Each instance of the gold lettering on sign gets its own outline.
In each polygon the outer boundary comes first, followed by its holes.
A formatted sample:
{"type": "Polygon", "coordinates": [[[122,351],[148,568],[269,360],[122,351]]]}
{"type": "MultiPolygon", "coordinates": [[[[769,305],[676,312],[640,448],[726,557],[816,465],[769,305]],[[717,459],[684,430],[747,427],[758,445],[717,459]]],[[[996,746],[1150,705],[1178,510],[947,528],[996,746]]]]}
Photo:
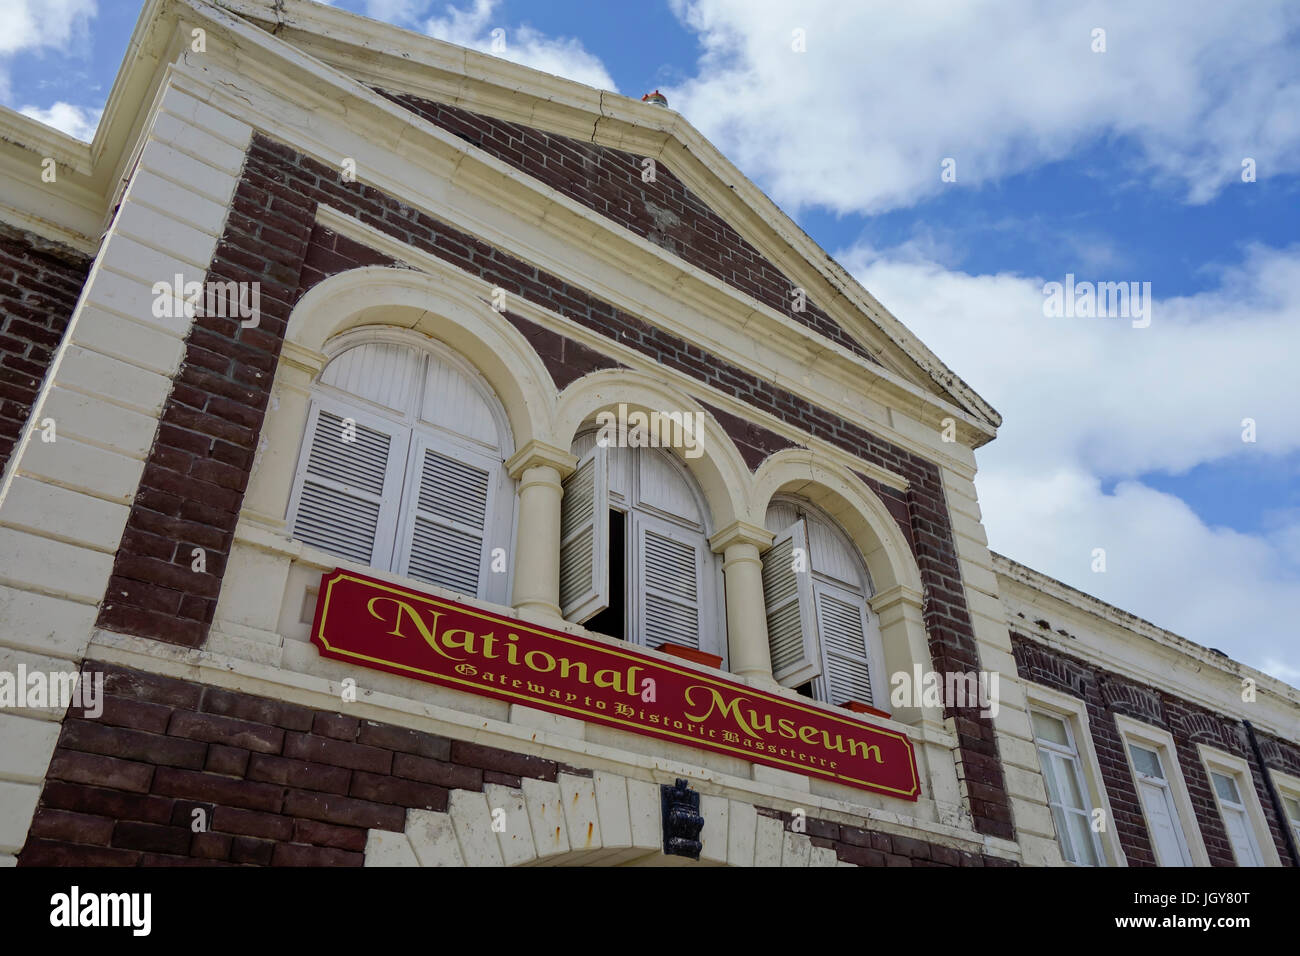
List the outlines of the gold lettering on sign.
{"type": "MultiPolygon", "coordinates": [[[[703,691],[708,695],[705,701],[707,708],[699,715],[689,711],[684,715],[689,722],[702,723],[715,713],[730,720],[749,737],[762,741],[763,737],[759,731],[769,735],[777,734],[788,739],[797,739],[806,744],[820,744],[828,751],[845,753],[845,738],[839,734],[832,736],[829,731],[810,725],[797,726],[788,718],[777,718],[774,732],[771,713],[761,712],[751,705],[748,698],[737,696],[727,699],[718,688],[692,684],[685,692],[686,705],[694,711],[704,705],[695,701],[695,691],[703,691]]],[[[884,760],[880,747],[850,737],[847,742],[849,753],[883,764],[884,760]]],[[[773,753],[776,749],[770,743],[765,747],[773,753]]],[[[765,749],[761,743],[757,749],[765,749]]]]}
{"type": "MultiPolygon", "coordinates": [[[[427,611],[432,623],[428,622],[420,609],[407,602],[388,596],[371,597],[367,604],[368,613],[387,627],[390,622],[389,617],[377,608],[381,605],[395,606],[388,634],[402,639],[408,635],[402,630],[405,623],[411,624],[431,649],[448,660],[463,661],[464,657],[452,655],[449,651],[460,651],[490,660],[501,658],[496,651],[498,644],[494,631],[481,635],[464,628],[438,629],[443,612],[427,611]]],[[[613,669],[600,669],[591,677],[586,663],[555,656],[545,650],[533,649],[524,652],[521,665],[517,633],[507,633],[507,642],[504,646],[506,662],[512,666],[523,666],[534,672],[547,673],[557,670],[562,678],[574,677],[581,683],[609,689],[634,697],[641,695],[637,683],[637,674],[644,669],[639,666],[630,666],[624,671],[613,669]]]]}
{"type": "MultiPolygon", "coordinates": [[[[430,612],[433,619],[432,629],[426,625],[419,610],[407,603],[391,597],[378,596],[370,599],[367,605],[367,609],[371,616],[387,624],[383,615],[376,612],[375,607],[380,601],[397,605],[397,612],[392,631],[386,632],[393,636],[406,637],[401,631],[403,615],[407,616],[417,629],[429,647],[441,656],[450,660],[460,661],[464,659],[452,656],[445,651],[437,637],[438,620],[442,617],[442,612],[430,612]]],[[[465,630],[458,633],[470,633],[465,630]]]]}

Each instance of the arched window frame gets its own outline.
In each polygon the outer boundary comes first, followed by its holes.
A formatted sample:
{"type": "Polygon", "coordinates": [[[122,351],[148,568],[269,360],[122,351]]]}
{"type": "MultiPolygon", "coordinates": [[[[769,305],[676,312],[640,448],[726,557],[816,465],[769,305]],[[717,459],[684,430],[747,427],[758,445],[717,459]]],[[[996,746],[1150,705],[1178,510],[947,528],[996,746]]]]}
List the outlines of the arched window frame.
{"type": "MultiPolygon", "coordinates": [[[[727,668],[727,640],[725,606],[725,586],[720,558],[710,547],[708,538],[716,529],[709,503],[691,470],[668,449],[655,447],[628,447],[625,427],[620,424],[617,442],[605,448],[586,448],[597,432],[593,427],[580,428],[571,446],[580,457],[579,472],[589,460],[609,468],[609,456],[628,455],[629,470],[634,486],[626,492],[611,489],[607,470],[603,481],[598,478],[594,486],[604,489],[605,508],[623,512],[628,517],[625,543],[627,558],[625,565],[627,599],[623,629],[631,643],[649,647],[646,622],[647,602],[643,588],[632,588],[646,581],[646,552],[640,545],[641,532],[648,529],[677,540],[689,541],[699,556],[699,650],[721,657],[723,670],[727,668]],[[654,454],[670,468],[689,493],[701,520],[696,523],[639,499],[639,455],[654,454]]],[[[568,618],[578,623],[588,621],[602,609],[609,593],[599,586],[602,574],[608,582],[608,533],[596,532],[596,539],[603,542],[603,561],[598,561],[592,572],[597,580],[592,590],[595,599],[584,603],[581,613],[571,613],[568,618]]]]}
{"type": "MultiPolygon", "coordinates": [[[[805,581],[800,583],[801,626],[806,635],[810,627],[816,639],[815,676],[782,681],[786,686],[802,687],[807,683],[814,699],[827,703],[848,703],[833,700],[830,681],[831,660],[836,656],[828,647],[826,630],[819,617],[823,599],[828,598],[853,606],[861,612],[871,699],[854,701],[886,713],[890,711],[887,675],[884,663],[884,650],[879,618],[870,605],[876,591],[861,550],[853,539],[838,522],[813,502],[795,495],[777,494],[768,502],[767,511],[778,505],[791,506],[806,528],[810,520],[828,532],[850,558],[852,581],[833,575],[813,564],[811,542],[805,539],[807,568],[805,581]]],[[[788,528],[769,528],[779,541],[788,528]]],[[[775,547],[768,554],[775,557],[775,547]]]]}
{"type": "MultiPolygon", "coordinates": [[[[386,503],[369,567],[411,577],[405,541],[410,541],[415,521],[416,458],[426,447],[483,465],[489,472],[489,504],[484,524],[477,591],[458,593],[504,605],[509,595],[517,504],[512,482],[503,464],[514,452],[513,436],[504,408],[486,379],[469,361],[433,338],[404,329],[371,326],[352,329],[330,340],[321,350],[327,359],[312,383],[309,409],[298,452],[291,493],[285,510],[286,524],[292,534],[302,495],[309,444],[322,410],[398,435],[406,442],[405,454],[390,453],[388,471],[395,484],[384,483],[386,503]],[[324,382],[329,366],[346,352],[366,344],[390,344],[414,350],[420,363],[404,410],[399,411],[324,382]],[[465,378],[490,412],[498,440],[494,445],[421,418],[431,356],[465,378]],[[505,573],[492,571],[492,553],[498,547],[506,553],[505,573]]],[[[339,561],[353,560],[340,555],[339,561]]]]}

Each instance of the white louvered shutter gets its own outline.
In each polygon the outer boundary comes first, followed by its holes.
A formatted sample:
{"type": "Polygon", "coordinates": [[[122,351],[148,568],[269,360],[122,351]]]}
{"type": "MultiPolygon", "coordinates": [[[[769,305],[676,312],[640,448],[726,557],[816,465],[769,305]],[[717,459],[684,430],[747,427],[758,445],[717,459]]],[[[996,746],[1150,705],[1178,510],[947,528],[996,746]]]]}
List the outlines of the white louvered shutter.
{"type": "Polygon", "coordinates": [[[573,474],[564,480],[561,508],[560,601],[563,618],[581,624],[609,606],[608,558],[609,534],[608,459],[606,447],[596,446],[582,458],[573,474]]]}
{"type": "Polygon", "coordinates": [[[812,588],[812,574],[808,560],[808,535],[805,523],[801,518],[776,537],[772,546],[762,557],[762,576],[768,632],[774,678],[784,686],[797,687],[822,674],[821,654],[817,637],[812,588]],[[801,549],[803,571],[794,570],[795,549],[801,549]]]}
{"type": "Polygon", "coordinates": [[[861,598],[850,591],[818,581],[814,583],[817,624],[825,659],[824,672],[830,703],[841,704],[853,701],[869,705],[873,704],[866,612],[861,598]]]}
{"type": "Polygon", "coordinates": [[[480,596],[490,555],[486,546],[494,495],[494,463],[486,457],[417,436],[411,470],[397,572],[467,595],[480,596]]]}
{"type": "Polygon", "coordinates": [[[409,440],[407,432],[399,426],[347,407],[344,403],[316,401],[309,416],[306,443],[298,467],[289,521],[293,536],[306,543],[362,564],[387,568],[392,554],[393,534],[409,440]],[[352,431],[346,420],[354,422],[355,438],[351,441],[352,431]]]}
{"type": "Polygon", "coordinates": [[[700,650],[703,600],[704,544],[703,537],[643,513],[633,513],[633,531],[636,542],[634,592],[637,601],[638,617],[636,632],[647,647],[657,648],[665,642],[700,650]]]}

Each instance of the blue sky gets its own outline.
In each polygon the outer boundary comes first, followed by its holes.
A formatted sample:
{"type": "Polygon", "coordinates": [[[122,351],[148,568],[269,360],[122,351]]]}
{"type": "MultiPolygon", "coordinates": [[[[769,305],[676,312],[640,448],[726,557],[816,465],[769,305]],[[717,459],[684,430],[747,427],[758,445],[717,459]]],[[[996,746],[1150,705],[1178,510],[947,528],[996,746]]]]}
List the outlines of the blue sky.
{"type": "MultiPolygon", "coordinates": [[[[1300,8],[1271,3],[1090,2],[1073,5],[784,2],[773,0],[663,0],[634,4],[500,0],[338,0],[338,6],[487,51],[499,27],[510,58],[636,97],[656,87],[946,362],[1006,416],[999,438],[979,452],[981,503],[992,548],[1296,684],[1300,675],[1300,389],[1292,364],[1300,349],[1300,152],[1300,8]],[[1150,282],[1154,303],[1150,329],[1134,329],[1126,319],[1051,319],[1042,314],[1042,286],[1069,273],[1081,280],[1150,282]],[[1096,547],[1107,549],[1107,571],[1091,570],[1096,547]],[[956,182],[941,181],[941,162],[955,159],[956,182]],[[1245,418],[1256,420],[1257,441],[1241,441],[1245,418]],[[1255,182],[1242,181],[1241,163],[1254,160],[1255,182]]],[[[88,138],[120,64],[139,6],[126,0],[0,0],[15,26],[0,44],[0,101],[88,138]]]]}

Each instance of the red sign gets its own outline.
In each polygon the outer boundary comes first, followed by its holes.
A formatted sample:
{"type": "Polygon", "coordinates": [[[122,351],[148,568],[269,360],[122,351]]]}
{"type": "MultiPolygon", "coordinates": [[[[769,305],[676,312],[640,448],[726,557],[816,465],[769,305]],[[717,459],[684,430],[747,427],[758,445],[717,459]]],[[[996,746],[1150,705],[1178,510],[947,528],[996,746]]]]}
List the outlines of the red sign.
{"type": "Polygon", "coordinates": [[[614,646],[494,614],[337,568],[322,578],[311,639],[323,656],[671,741],[910,800],[917,799],[920,789],[912,743],[905,734],[872,726],[849,714],[831,713],[683,666],[655,659],[629,645],[614,646]]]}

